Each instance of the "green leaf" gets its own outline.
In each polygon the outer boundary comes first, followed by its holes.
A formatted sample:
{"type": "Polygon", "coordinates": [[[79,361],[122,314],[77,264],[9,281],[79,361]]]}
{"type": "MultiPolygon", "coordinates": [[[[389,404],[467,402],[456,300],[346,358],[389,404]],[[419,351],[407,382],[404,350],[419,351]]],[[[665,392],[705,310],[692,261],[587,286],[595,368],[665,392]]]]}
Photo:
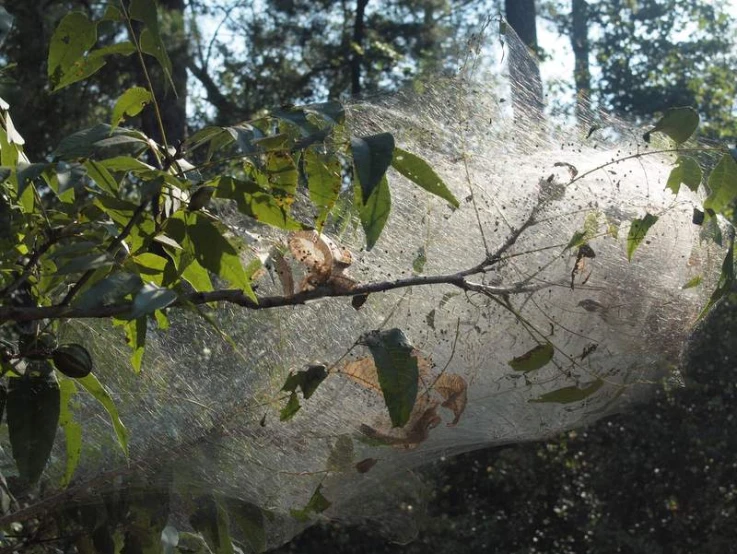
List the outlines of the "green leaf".
{"type": "Polygon", "coordinates": [[[22,196],[27,186],[40,176],[41,176],[46,169],[49,168],[49,164],[43,163],[34,163],[30,164],[24,163],[19,163],[17,167],[17,193],[18,197],[22,196]]]}
{"type": "Polygon", "coordinates": [[[90,374],[85,377],[75,381],[80,385],[99,402],[109,415],[114,430],[119,444],[126,457],[128,456],[128,448],[129,432],[120,419],[119,413],[113,400],[106,389],[100,382],[94,374],[90,374]]]}
{"type": "Polygon", "coordinates": [[[536,399],[529,400],[532,403],[549,403],[568,404],[581,401],[592,395],[602,387],[605,382],[601,379],[597,379],[587,386],[583,388],[572,386],[563,388],[544,394],[536,399]]]}
{"type": "Polygon", "coordinates": [[[584,221],[583,230],[579,230],[574,233],[565,248],[567,250],[580,247],[586,244],[591,240],[596,237],[599,227],[599,214],[594,211],[587,214],[584,221]]]}
{"type": "Polygon", "coordinates": [[[587,242],[586,233],[585,231],[575,231],[565,249],[567,250],[581,246],[587,242]]]}
{"type": "Polygon", "coordinates": [[[215,187],[208,185],[202,185],[195,189],[190,198],[187,208],[188,211],[196,211],[206,206],[212,197],[215,191],[215,187]]]}
{"type": "Polygon", "coordinates": [[[124,22],[125,20],[124,16],[120,9],[113,5],[108,4],[106,7],[101,21],[111,21],[124,22]]]}
{"type": "Polygon", "coordinates": [[[447,201],[455,208],[459,208],[459,202],[448,188],[444,182],[430,166],[427,162],[415,155],[400,148],[396,147],[393,154],[392,166],[401,174],[425,190],[447,201]]]}
{"type": "Polygon", "coordinates": [[[303,230],[309,228],[293,219],[285,208],[277,203],[273,196],[254,182],[235,179],[231,177],[225,176],[212,183],[216,188],[215,197],[231,199],[235,201],[240,212],[256,221],[287,230],[303,230]]]}
{"type": "Polygon", "coordinates": [[[527,372],[539,369],[548,364],[553,358],[555,350],[551,343],[547,342],[538,345],[524,354],[509,361],[508,364],[516,371],[527,372]]]}
{"type": "Polygon", "coordinates": [[[115,196],[117,195],[119,184],[106,168],[99,163],[93,160],[86,160],[85,165],[89,176],[101,190],[110,195],[115,196]]]}
{"type": "Polygon", "coordinates": [[[122,128],[113,128],[106,124],[98,124],[93,127],[79,131],[64,138],[51,155],[57,158],[69,159],[76,158],[87,158],[95,156],[108,157],[128,153],[139,153],[148,147],[147,138],[140,132],[122,128]]]}
{"type": "Polygon", "coordinates": [[[309,521],[311,514],[318,514],[323,512],[329,508],[332,504],[322,495],[321,491],[322,485],[319,485],[308,502],[302,510],[290,510],[290,514],[299,521],[304,522],[309,521]]]}
{"type": "Polygon", "coordinates": [[[48,77],[54,89],[63,79],[68,70],[74,66],[97,41],[97,23],[90,21],[82,12],[73,12],[66,15],[61,21],[53,33],[50,44],[47,68],[48,77]]]}
{"type": "Polygon", "coordinates": [[[133,257],[131,260],[144,280],[160,287],[164,279],[164,273],[168,264],[170,263],[168,258],[148,252],[144,252],[133,257]]]}
{"type": "Polygon", "coordinates": [[[224,507],[220,498],[214,495],[206,495],[195,499],[196,509],[190,518],[190,523],[194,529],[200,533],[210,548],[213,554],[233,554],[234,550],[230,534],[228,514],[224,507]]]}
{"type": "Polygon", "coordinates": [[[713,291],[708,301],[701,311],[698,317],[700,319],[709,312],[712,306],[726,294],[734,290],[735,283],[734,260],[734,246],[735,240],[733,236],[730,238],[728,247],[721,268],[720,276],[717,285],[713,291]]]}
{"type": "Polygon", "coordinates": [[[84,272],[91,269],[96,269],[109,266],[114,263],[114,258],[107,252],[95,253],[73,258],[67,263],[57,269],[57,274],[63,275],[68,274],[84,272]]]}
{"type": "Polygon", "coordinates": [[[246,552],[264,552],[266,549],[266,541],[265,520],[264,511],[256,505],[243,501],[233,497],[228,497],[225,501],[231,526],[234,530],[237,529],[241,534],[238,538],[244,540],[250,549],[246,552]]]}
{"type": "Polygon", "coordinates": [[[51,80],[53,87],[52,92],[55,92],[75,83],[83,80],[89,77],[95,73],[105,65],[104,56],[92,51],[88,56],[79,59],[69,68],[61,76],[58,81],[51,80]]]}
{"type": "MultiPolygon", "coordinates": [[[[128,56],[136,51],[134,45],[128,41],[123,42],[110,45],[90,51],[87,55],[78,57],[74,62],[67,66],[59,66],[54,71],[54,75],[50,75],[50,81],[54,92],[59,90],[76,82],[83,80],[92,75],[105,65],[105,57],[109,55],[119,55],[128,56]]],[[[94,45],[94,40],[90,46],[94,45]]]]}
{"type": "Polygon", "coordinates": [[[131,315],[132,318],[138,318],[164,308],[176,301],[178,297],[177,293],[170,289],[162,288],[148,283],[143,286],[134,299],[131,315]]]}
{"type": "Polygon", "coordinates": [[[171,78],[172,66],[160,33],[155,0],[132,0],[129,9],[129,14],[132,19],[142,22],[145,27],[139,38],[139,44],[143,52],[156,58],[163,70],[167,78],[170,86],[175,87],[171,78]]]}
{"type": "Polygon", "coordinates": [[[676,161],[667,181],[666,187],[670,189],[674,194],[678,194],[681,183],[685,184],[691,191],[696,192],[701,182],[702,176],[702,171],[697,161],[690,157],[684,156],[679,156],[676,161]]]}
{"type": "Polygon", "coordinates": [[[327,377],[326,365],[311,365],[307,370],[301,371],[290,375],[283,386],[281,391],[291,392],[295,392],[297,388],[301,389],[305,399],[309,399],[319,386],[327,377]]]}
{"type": "Polygon", "coordinates": [[[148,90],[142,87],[136,86],[128,89],[121,95],[114,106],[111,121],[111,125],[112,129],[116,128],[125,117],[132,117],[138,115],[148,103],[152,102],[152,95],[148,90]]]}
{"type": "Polygon", "coordinates": [[[91,55],[100,56],[104,56],[116,54],[124,56],[128,56],[137,51],[133,43],[129,41],[123,41],[123,42],[112,44],[96,49],[91,52],[91,55]]]}
{"type": "MultiPolygon", "coordinates": [[[[222,137],[228,134],[222,127],[216,126],[207,126],[197,131],[186,139],[185,144],[186,151],[190,152],[208,143],[217,137],[222,137]]],[[[225,140],[232,140],[231,136],[225,140]]]]}
{"type": "Polygon", "coordinates": [[[378,185],[374,189],[365,205],[361,205],[359,209],[360,218],[366,237],[366,250],[371,250],[376,243],[388,219],[391,208],[391,196],[389,186],[386,177],[382,177],[378,185]]]}
{"type": "Polygon", "coordinates": [[[211,280],[207,272],[197,261],[192,260],[181,273],[181,277],[187,281],[197,292],[205,292],[214,290],[211,280]]]}
{"type": "Polygon", "coordinates": [[[283,133],[279,133],[279,134],[268,136],[258,139],[252,140],[251,143],[259,149],[265,152],[277,150],[285,150],[290,140],[290,135],[283,133]]]}
{"type": "Polygon", "coordinates": [[[704,202],[703,206],[705,210],[712,210],[716,213],[720,213],[731,219],[733,208],[733,204],[737,196],[737,163],[731,155],[725,153],[720,160],[709,176],[708,181],[709,195],[704,202]]]}
{"type": "Polygon", "coordinates": [[[636,219],[632,221],[628,234],[627,241],[627,253],[628,261],[631,261],[633,255],[646,236],[649,230],[657,221],[658,217],[648,213],[641,219],[636,219]]]}
{"type": "Polygon", "coordinates": [[[131,19],[142,22],[146,28],[147,28],[152,32],[155,37],[159,38],[160,36],[157,9],[155,0],[131,0],[129,7],[129,15],[131,19]]]}
{"type": "MultiPolygon", "coordinates": [[[[51,453],[55,438],[60,414],[60,389],[54,373],[50,371],[47,375],[36,377],[27,376],[9,379],[6,407],[8,430],[13,456],[21,479],[28,485],[36,483],[42,474],[51,453]]],[[[41,362],[50,369],[49,362],[41,362]]]]}
{"type": "Polygon", "coordinates": [[[356,177],[360,185],[363,203],[367,204],[374,191],[384,178],[387,170],[391,164],[395,148],[394,139],[388,132],[375,135],[351,139],[351,147],[356,177]]]}
{"type": "Polygon", "coordinates": [[[98,163],[110,171],[116,171],[129,172],[127,171],[142,172],[153,171],[154,167],[142,161],[131,156],[118,156],[102,160],[98,163]]]}
{"type": "Polygon", "coordinates": [[[172,65],[164,44],[160,36],[156,38],[148,27],[141,33],[139,43],[142,51],[147,54],[154,57],[158,61],[166,76],[169,84],[173,90],[174,84],[171,76],[172,72],[172,65]]]}
{"type": "Polygon", "coordinates": [[[298,398],[296,392],[292,392],[289,397],[288,402],[280,412],[280,421],[287,421],[294,417],[295,414],[300,410],[301,406],[298,398]]]}
{"type": "Polygon", "coordinates": [[[146,317],[143,317],[126,322],[124,326],[126,334],[126,339],[132,351],[130,360],[133,368],[136,373],[141,372],[141,366],[145,348],[145,343],[147,327],[146,317]]]}
{"type": "Polygon", "coordinates": [[[683,290],[696,287],[700,285],[702,282],[702,278],[699,274],[686,282],[681,288],[683,290]]]}
{"type": "Polygon", "coordinates": [[[400,329],[394,328],[386,331],[372,331],[363,337],[363,341],[368,347],[372,355],[377,369],[379,384],[383,394],[393,427],[401,427],[408,422],[417,397],[419,373],[417,359],[414,353],[414,348],[405,335],[400,329]]]}
{"type": "Polygon", "coordinates": [[[75,421],[72,415],[71,407],[72,399],[77,392],[76,386],[72,380],[68,379],[63,379],[60,383],[60,410],[59,425],[62,429],[65,436],[66,452],[66,464],[64,476],[62,477],[61,486],[66,487],[71,481],[80,459],[82,442],[82,428],[80,424],[75,421]]]}
{"type": "Polygon", "coordinates": [[[660,132],[667,135],[678,145],[687,141],[692,135],[698,126],[700,121],[699,115],[697,111],[690,107],[679,107],[668,109],[662,118],[656,123],[654,127],[645,133],[643,137],[646,142],[649,142],[651,133],[656,132],[660,132]]]}
{"type": "Polygon", "coordinates": [[[321,153],[319,146],[313,145],[305,150],[303,160],[305,173],[307,181],[310,199],[314,205],[321,209],[317,219],[316,228],[321,229],[329,212],[335,204],[340,192],[342,184],[341,164],[337,156],[321,153]]]}
{"type": "Polygon", "coordinates": [[[219,229],[214,223],[199,213],[194,213],[195,223],[187,226],[188,235],[193,245],[195,258],[200,265],[240,289],[255,302],[256,298],[251,287],[250,282],[243,268],[238,251],[224,236],[224,230],[219,229]]]}
{"type": "Polygon", "coordinates": [[[122,272],[116,272],[96,283],[77,297],[73,302],[74,306],[84,309],[91,309],[103,306],[111,305],[121,301],[128,295],[137,292],[143,284],[140,276],[132,273],[122,272]]]}
{"type": "Polygon", "coordinates": [[[264,153],[264,172],[267,176],[268,182],[273,192],[277,197],[277,200],[285,198],[290,199],[286,205],[289,205],[296,192],[299,177],[296,160],[290,153],[282,151],[264,153]]]}

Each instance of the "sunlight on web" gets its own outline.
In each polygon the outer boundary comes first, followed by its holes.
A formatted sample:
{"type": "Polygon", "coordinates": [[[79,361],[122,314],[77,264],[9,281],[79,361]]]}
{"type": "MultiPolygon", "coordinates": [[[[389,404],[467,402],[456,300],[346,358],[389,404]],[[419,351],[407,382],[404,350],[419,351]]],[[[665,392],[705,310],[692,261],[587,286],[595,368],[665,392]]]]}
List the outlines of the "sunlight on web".
{"type": "MultiPolygon", "coordinates": [[[[681,287],[698,274],[709,280],[715,266],[691,222],[694,198],[664,190],[669,170],[665,156],[630,156],[648,151],[639,131],[598,115],[593,123],[606,127],[587,136],[588,129],[558,129],[537,117],[533,100],[521,111],[511,98],[529,91],[526,81],[505,85],[499,59],[478,58],[476,46],[499,37],[478,36],[458,77],[421,83],[414,91],[350,104],[347,117],[353,134],[390,131],[401,148],[425,158],[462,202],[458,210],[391,173],[392,212],[383,234],[373,250],[365,252],[360,227],[348,218],[335,222],[326,232],[336,246],[351,252],[344,275],[358,282],[389,281],[409,276],[457,273],[474,266],[507,244],[499,260],[488,270],[470,277],[480,292],[466,292],[449,285],[427,285],[372,294],[358,311],[348,298],[323,299],[301,306],[254,312],[235,307],[222,307],[212,315],[238,348],[194,315],[172,315],[172,329],[152,336],[140,377],[127,368],[128,349],[117,332],[84,323],[76,328],[93,350],[100,378],[113,391],[130,434],[131,462],[117,453],[114,436],[97,406],[81,397],[86,442],[76,480],[141,474],[152,483],[164,482],[164,474],[190,489],[215,490],[272,511],[266,528],[270,546],[285,541],[307,525],[288,515],[306,506],[318,487],[330,504],[322,516],[371,524],[396,540],[412,539],[412,516],[425,502],[422,485],[409,470],[455,453],[512,442],[542,439],[595,420],[646,397],[652,385],[676,370],[680,348],[704,300],[697,291],[681,287]],[[403,428],[392,428],[368,347],[359,343],[368,331],[400,329],[412,344],[419,368],[418,397],[408,423],[403,428]],[[279,421],[289,395],[281,390],[290,372],[324,364],[329,376],[290,421],[279,421]],[[626,240],[631,222],[647,213],[659,218],[629,263],[626,240]]],[[[266,231],[253,249],[268,253],[281,240],[285,261],[295,269],[305,266],[275,233],[266,231]]],[[[505,62],[527,54],[516,36],[503,36],[505,62]]],[[[273,272],[262,275],[258,293],[280,294],[284,285],[273,272]]],[[[62,440],[51,464],[61,476],[65,460],[62,440]]]]}

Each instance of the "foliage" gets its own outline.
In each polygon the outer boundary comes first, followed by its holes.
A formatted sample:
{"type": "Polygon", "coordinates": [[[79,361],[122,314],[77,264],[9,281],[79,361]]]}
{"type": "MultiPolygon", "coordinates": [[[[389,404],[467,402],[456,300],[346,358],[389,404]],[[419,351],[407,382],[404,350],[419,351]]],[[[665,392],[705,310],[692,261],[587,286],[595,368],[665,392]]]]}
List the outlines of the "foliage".
{"type": "MultiPolygon", "coordinates": [[[[92,17],[76,10],[63,17],[51,38],[47,66],[52,89],[61,92],[98,72],[118,56],[136,54],[144,82],[126,88],[114,103],[108,124],[97,124],[62,138],[50,157],[31,164],[24,151],[25,142],[15,129],[8,104],[0,100],[0,208],[4,217],[0,242],[1,354],[4,400],[10,443],[19,474],[13,493],[30,494],[40,480],[61,426],[66,442],[67,462],[63,485],[72,483],[83,437],[74,417],[74,396],[82,390],[97,400],[108,415],[121,450],[128,456],[128,432],[106,387],[94,374],[94,362],[85,344],[59,342],[69,319],[88,317],[109,318],[127,334],[133,370],[140,373],[149,329],[168,327],[167,310],[176,307],[208,317],[195,306],[220,299],[256,309],[260,306],[253,285],[263,261],[247,249],[219,213],[230,202],[255,226],[266,225],[287,231],[321,228],[332,218],[336,205],[349,206],[363,225],[369,250],[379,238],[391,208],[391,189],[385,173],[394,164],[416,184],[456,206],[458,202],[424,160],[402,150],[397,153],[391,134],[349,137],[340,103],[280,108],[255,119],[229,127],[204,127],[175,149],[167,146],[163,110],[150,66],[171,83],[172,66],[163,42],[154,1],[134,0],[129,5],[113,3],[92,17]],[[148,103],[154,108],[162,143],[135,129],[120,126],[125,118],[137,116],[148,103]],[[99,43],[98,36],[117,24],[116,41],[99,43]]],[[[215,552],[232,552],[229,525],[249,527],[245,540],[262,541],[261,509],[238,506],[226,513],[219,498],[194,503],[192,523],[215,552]]],[[[81,517],[74,524],[91,529],[99,544],[120,541],[146,549],[157,545],[166,518],[152,509],[145,496],[130,499],[131,524],[146,533],[132,536],[130,526],[121,530],[111,513],[103,526],[81,517]]],[[[300,407],[295,391],[299,388],[307,400],[327,375],[324,365],[290,376],[282,389],[291,395],[281,419],[290,419],[300,407]]],[[[338,283],[339,269],[313,266],[309,286],[327,294],[338,283]]],[[[317,488],[308,504],[294,516],[304,519],[330,505],[317,488]]],[[[394,414],[393,395],[409,393],[382,382],[390,413],[394,414]]],[[[407,421],[417,391],[403,401],[398,426],[407,421]]],[[[315,232],[315,248],[338,248],[315,232]]],[[[396,369],[379,362],[380,376],[396,369]]],[[[285,291],[284,302],[300,302],[289,297],[300,291],[285,291]]]]}

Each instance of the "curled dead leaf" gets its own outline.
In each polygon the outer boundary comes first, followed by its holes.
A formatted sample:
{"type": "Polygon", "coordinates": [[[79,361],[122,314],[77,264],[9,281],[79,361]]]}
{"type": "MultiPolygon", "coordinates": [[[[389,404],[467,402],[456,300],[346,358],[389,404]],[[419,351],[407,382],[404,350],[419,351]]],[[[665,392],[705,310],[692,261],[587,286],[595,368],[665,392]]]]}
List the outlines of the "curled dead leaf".
{"type": "Polygon", "coordinates": [[[291,296],[295,294],[294,280],[291,268],[282,254],[282,253],[275,249],[271,256],[277,276],[282,286],[283,292],[286,296],[291,296]]]}
{"type": "Polygon", "coordinates": [[[447,426],[455,426],[459,421],[467,405],[467,384],[464,378],[456,374],[448,373],[442,373],[436,381],[434,389],[444,400],[441,406],[451,410],[454,415],[454,420],[447,426]]]}
{"type": "Polygon", "coordinates": [[[302,231],[289,234],[288,246],[293,257],[307,268],[307,274],[301,285],[299,290],[311,290],[320,286],[328,284],[340,292],[349,292],[355,287],[356,281],[344,274],[347,269],[353,262],[353,256],[349,250],[340,246],[333,240],[327,236],[314,231],[302,231]]]}
{"type": "Polygon", "coordinates": [[[370,438],[385,444],[400,448],[404,448],[411,449],[415,448],[429,437],[429,431],[438,426],[442,420],[437,413],[437,403],[431,403],[423,412],[414,411],[413,416],[407,424],[402,429],[394,429],[388,432],[383,432],[370,426],[363,424],[360,427],[361,432],[370,438]]]}

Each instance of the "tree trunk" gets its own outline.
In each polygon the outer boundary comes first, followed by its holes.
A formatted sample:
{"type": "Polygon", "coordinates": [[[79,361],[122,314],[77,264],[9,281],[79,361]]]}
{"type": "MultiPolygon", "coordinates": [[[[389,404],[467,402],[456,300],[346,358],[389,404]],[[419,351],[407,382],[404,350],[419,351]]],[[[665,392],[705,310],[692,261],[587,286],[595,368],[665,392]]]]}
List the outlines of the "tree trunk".
{"type": "Polygon", "coordinates": [[[141,114],[142,131],[157,142],[175,146],[187,137],[186,113],[187,85],[187,68],[189,61],[188,47],[184,26],[184,0],[158,0],[162,11],[161,16],[171,21],[171,25],[163,24],[168,54],[172,63],[171,80],[174,86],[173,90],[164,72],[153,58],[144,56],[153,83],[153,90],[158,102],[164,130],[166,137],[162,137],[153,106],[148,106],[141,114]]]}
{"type": "Polygon", "coordinates": [[[363,43],[365,28],[365,10],[369,0],[357,0],[356,13],[354,23],[352,42],[350,46],[352,51],[350,64],[351,74],[351,94],[358,95],[361,91],[361,67],[363,60],[363,43]]]}
{"type": "Polygon", "coordinates": [[[582,127],[586,125],[590,117],[590,102],[591,80],[589,65],[589,51],[588,29],[589,7],[586,0],[572,0],[571,23],[571,32],[570,37],[575,60],[574,79],[577,97],[576,104],[576,119],[582,127]]]}
{"type": "Polygon", "coordinates": [[[532,50],[536,50],[537,46],[536,21],[536,11],[535,0],[505,0],[505,12],[507,21],[526,45],[532,50]]]}
{"type": "Polygon", "coordinates": [[[531,123],[535,124],[543,119],[543,90],[539,67],[535,54],[537,47],[536,20],[536,11],[535,0],[505,0],[505,12],[508,23],[521,39],[521,43],[513,39],[505,41],[509,52],[509,68],[512,85],[513,104],[516,116],[520,118],[523,114],[532,118],[531,123]]]}

